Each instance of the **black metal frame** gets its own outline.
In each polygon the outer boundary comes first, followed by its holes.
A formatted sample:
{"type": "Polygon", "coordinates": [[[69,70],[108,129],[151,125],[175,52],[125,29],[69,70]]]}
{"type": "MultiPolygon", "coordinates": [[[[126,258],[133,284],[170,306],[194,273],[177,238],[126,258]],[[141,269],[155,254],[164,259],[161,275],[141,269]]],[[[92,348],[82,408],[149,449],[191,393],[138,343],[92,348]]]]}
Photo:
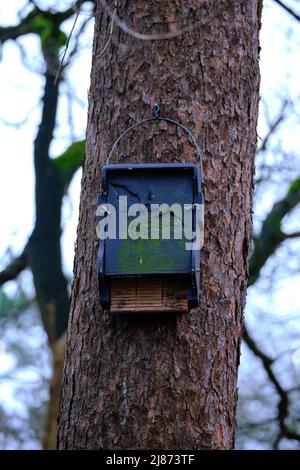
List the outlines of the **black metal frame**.
{"type": "Polygon", "coordinates": [[[203,160],[201,151],[193,134],[190,129],[185,126],[177,121],[167,117],[160,116],[160,108],[157,103],[154,107],[152,117],[150,118],[146,118],[135,123],[124,131],[117,139],[114,143],[108,156],[106,161],[106,165],[110,165],[110,160],[116,148],[121,140],[131,131],[145,123],[159,121],[164,121],[175,125],[180,128],[184,130],[187,135],[191,138],[192,142],[196,149],[196,151],[199,157],[200,171],[200,179],[203,187],[204,186],[203,165],[203,160]]]}
{"type": "MultiPolygon", "coordinates": [[[[134,169],[149,170],[156,169],[162,171],[179,168],[193,170],[193,204],[204,204],[204,184],[202,154],[193,134],[190,130],[178,122],[168,118],[159,116],[160,110],[157,104],[151,118],[144,119],[134,124],[123,132],[114,143],[107,158],[107,164],[102,168],[101,179],[101,192],[98,197],[98,205],[107,203],[107,183],[110,173],[116,171],[130,171],[134,169]],[[192,163],[184,163],[138,164],[109,164],[111,158],[119,142],[131,131],[144,123],[157,121],[158,120],[163,120],[178,126],[184,130],[192,140],[200,159],[200,167],[192,163]]],[[[188,294],[188,303],[190,309],[199,306],[200,288],[200,249],[191,251],[190,288],[188,294]]],[[[105,309],[109,309],[110,305],[110,276],[105,276],[105,241],[99,242],[98,262],[99,282],[100,304],[105,309]]],[[[176,277],[179,274],[171,273],[167,275],[176,277]]],[[[143,276],[150,277],[154,274],[149,273],[143,276]]]]}

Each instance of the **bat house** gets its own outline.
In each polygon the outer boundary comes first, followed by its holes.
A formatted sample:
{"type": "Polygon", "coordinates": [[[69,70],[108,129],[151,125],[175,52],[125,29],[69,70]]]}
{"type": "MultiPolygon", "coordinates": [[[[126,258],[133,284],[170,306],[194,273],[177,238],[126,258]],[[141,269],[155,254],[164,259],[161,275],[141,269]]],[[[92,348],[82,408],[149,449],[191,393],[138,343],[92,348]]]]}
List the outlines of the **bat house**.
{"type": "Polygon", "coordinates": [[[112,314],[185,312],[199,305],[200,264],[201,232],[202,227],[204,198],[202,190],[202,175],[198,166],[191,163],[166,163],[164,164],[109,164],[103,167],[101,175],[101,191],[98,198],[97,221],[97,232],[99,239],[98,271],[99,275],[100,303],[104,309],[109,309],[112,314]]]}

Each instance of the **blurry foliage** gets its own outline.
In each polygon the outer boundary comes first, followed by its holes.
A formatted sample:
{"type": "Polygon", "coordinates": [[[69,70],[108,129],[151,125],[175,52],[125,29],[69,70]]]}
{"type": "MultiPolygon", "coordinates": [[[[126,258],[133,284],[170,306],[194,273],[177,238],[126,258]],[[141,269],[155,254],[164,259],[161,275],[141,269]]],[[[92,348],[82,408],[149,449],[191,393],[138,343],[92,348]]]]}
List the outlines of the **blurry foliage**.
{"type": "Polygon", "coordinates": [[[43,426],[49,395],[48,387],[51,374],[51,356],[47,341],[47,337],[44,331],[39,312],[33,302],[22,292],[17,292],[12,296],[0,291],[1,307],[0,329],[1,333],[0,347],[1,359],[0,382],[0,449],[40,449],[43,426]]]}
{"type": "Polygon", "coordinates": [[[11,318],[19,315],[20,314],[31,305],[31,300],[28,299],[24,292],[21,292],[17,295],[13,297],[7,295],[3,289],[0,289],[0,322],[4,319],[10,320],[11,318]]]}
{"type": "Polygon", "coordinates": [[[67,186],[70,182],[76,170],[81,167],[83,159],[85,148],[85,140],[75,142],[62,154],[58,157],[53,160],[55,165],[58,169],[64,186],[67,186]]]}
{"type": "MultiPolygon", "coordinates": [[[[0,328],[3,333],[0,375],[0,388],[2,382],[2,414],[6,414],[7,419],[1,431],[0,448],[37,448],[42,446],[42,441],[47,448],[55,448],[56,410],[58,406],[59,389],[60,383],[56,380],[57,384],[49,383],[49,353],[52,357],[57,378],[62,372],[62,362],[55,356],[56,344],[61,338],[63,344],[68,315],[69,301],[67,278],[63,272],[60,251],[60,231],[61,212],[64,198],[75,172],[82,165],[85,141],[71,142],[76,136],[73,117],[73,104],[86,107],[86,102],[77,97],[77,90],[73,92],[68,72],[69,65],[73,65],[73,58],[79,59],[82,46],[81,36],[92,19],[93,2],[89,0],[79,0],[75,2],[56,2],[55,8],[50,7],[49,2],[24,0],[15,26],[0,26],[0,46],[12,40],[20,52],[21,63],[31,72],[35,73],[30,64],[30,51],[26,49],[26,36],[31,35],[39,46],[37,55],[40,63],[38,74],[42,77],[41,84],[43,97],[39,104],[42,115],[33,144],[35,178],[36,182],[35,198],[36,214],[33,232],[28,238],[21,254],[16,257],[4,255],[1,263],[0,286],[5,285],[0,294],[0,328]],[[65,144],[71,141],[70,148],[56,158],[51,158],[50,152],[57,115],[62,98],[68,102],[67,121],[62,123],[69,128],[69,135],[63,139],[65,144]],[[31,301],[28,294],[23,292],[19,280],[27,267],[31,272],[29,291],[33,291],[37,301],[31,301]],[[69,34],[65,33],[66,21],[76,17],[77,27],[71,41],[72,23],[67,27],[69,34]],[[5,284],[18,278],[18,287],[11,293],[11,284],[5,284]],[[32,337],[24,337],[23,333],[29,324],[32,337]],[[43,340],[36,349],[35,344],[39,337],[43,340]],[[26,379],[29,373],[33,377],[30,383],[26,379]],[[39,361],[46,355],[48,360],[39,361]],[[14,330],[16,337],[10,335],[14,330]],[[45,421],[45,403],[47,409],[45,421]]],[[[1,123],[8,124],[4,116],[1,123]]],[[[83,134],[83,125],[78,133],[83,134]]],[[[60,122],[66,118],[65,112],[60,122]]]]}

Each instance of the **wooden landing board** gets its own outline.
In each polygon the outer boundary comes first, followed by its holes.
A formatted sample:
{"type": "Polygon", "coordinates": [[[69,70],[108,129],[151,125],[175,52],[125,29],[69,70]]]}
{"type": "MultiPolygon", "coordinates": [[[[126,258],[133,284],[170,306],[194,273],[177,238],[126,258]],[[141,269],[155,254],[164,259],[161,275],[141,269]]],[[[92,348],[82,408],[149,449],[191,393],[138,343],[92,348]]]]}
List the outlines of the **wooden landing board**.
{"type": "Polygon", "coordinates": [[[144,312],[145,313],[166,313],[170,312],[179,313],[183,313],[188,311],[187,291],[187,285],[186,281],[164,278],[112,278],[111,283],[111,306],[110,310],[112,314],[124,314],[144,312]]]}

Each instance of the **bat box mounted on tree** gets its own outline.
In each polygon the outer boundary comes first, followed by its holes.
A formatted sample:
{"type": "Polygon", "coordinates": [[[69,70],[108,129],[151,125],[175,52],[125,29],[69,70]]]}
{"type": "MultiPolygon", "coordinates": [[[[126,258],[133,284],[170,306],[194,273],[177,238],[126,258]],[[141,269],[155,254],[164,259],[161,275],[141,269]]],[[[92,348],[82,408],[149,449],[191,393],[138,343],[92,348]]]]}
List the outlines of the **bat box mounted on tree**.
{"type": "Polygon", "coordinates": [[[97,234],[99,238],[99,254],[98,261],[100,300],[102,308],[109,309],[113,314],[175,312],[185,312],[199,305],[200,263],[200,250],[202,245],[204,212],[203,175],[201,154],[194,137],[188,129],[178,122],[159,116],[158,106],[152,118],[146,119],[135,124],[121,134],[113,146],[107,160],[107,165],[102,168],[101,191],[98,198],[97,219],[97,234]],[[200,167],[192,163],[132,164],[109,164],[110,158],[120,140],[130,131],[141,124],[156,120],[163,120],[181,127],[190,137],[200,157],[200,167]]]}

